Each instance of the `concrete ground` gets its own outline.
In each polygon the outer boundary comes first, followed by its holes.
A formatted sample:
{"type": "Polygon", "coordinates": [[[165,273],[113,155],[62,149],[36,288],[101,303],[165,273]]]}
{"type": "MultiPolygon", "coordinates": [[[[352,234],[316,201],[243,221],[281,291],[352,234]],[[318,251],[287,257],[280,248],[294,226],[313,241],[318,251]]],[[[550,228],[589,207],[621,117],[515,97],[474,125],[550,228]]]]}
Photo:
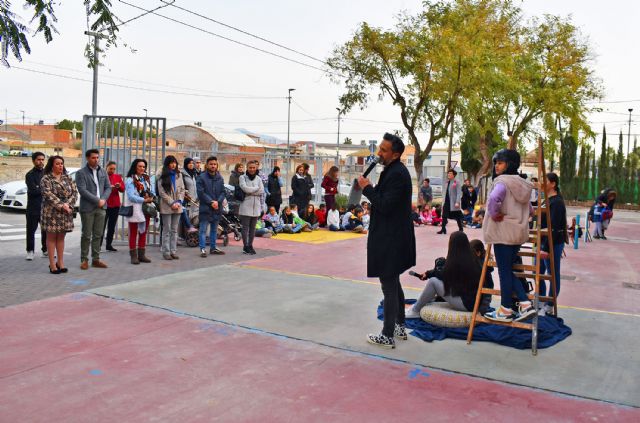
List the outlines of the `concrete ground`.
{"type": "MultiPolygon", "coordinates": [[[[365,278],[366,237],[322,243],[304,243],[274,239],[256,239],[259,256],[242,256],[235,245],[223,261],[195,260],[195,249],[181,249],[181,263],[154,261],[153,267],[131,266],[124,261],[111,269],[113,282],[81,286],[86,291],[0,308],[0,421],[366,421],[450,420],[462,417],[512,422],[514,414],[552,421],[638,421],[640,417],[640,374],[638,328],[640,309],[639,270],[640,217],[632,212],[619,212],[607,235],[609,239],[569,249],[562,263],[561,316],[574,332],[569,338],[533,357],[530,352],[483,342],[449,340],[427,343],[411,336],[394,350],[383,350],[365,343],[364,334],[381,330],[375,309],[382,295],[377,280],[365,278]]],[[[436,257],[446,255],[447,237],[434,234],[437,228],[417,228],[418,270],[430,268],[436,257]]],[[[408,298],[417,296],[424,282],[403,274],[402,281],[408,298]]],[[[2,265],[23,258],[2,256],[2,265]]],[[[481,237],[481,231],[468,230],[470,238],[481,237]]],[[[44,284],[57,282],[47,275],[40,277],[44,284]]]]}

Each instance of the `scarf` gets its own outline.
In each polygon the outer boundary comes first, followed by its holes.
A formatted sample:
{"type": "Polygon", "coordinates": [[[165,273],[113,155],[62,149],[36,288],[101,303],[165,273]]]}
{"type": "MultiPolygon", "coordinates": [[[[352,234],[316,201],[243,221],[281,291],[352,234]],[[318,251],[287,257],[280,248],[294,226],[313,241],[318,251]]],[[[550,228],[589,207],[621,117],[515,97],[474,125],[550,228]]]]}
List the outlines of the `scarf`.
{"type": "Polygon", "coordinates": [[[251,175],[248,173],[244,174],[249,178],[249,180],[253,181],[256,178],[257,174],[257,173],[253,175],[251,175]]]}
{"type": "Polygon", "coordinates": [[[173,188],[174,192],[176,191],[176,172],[175,170],[171,170],[170,169],[169,174],[173,188]]]}

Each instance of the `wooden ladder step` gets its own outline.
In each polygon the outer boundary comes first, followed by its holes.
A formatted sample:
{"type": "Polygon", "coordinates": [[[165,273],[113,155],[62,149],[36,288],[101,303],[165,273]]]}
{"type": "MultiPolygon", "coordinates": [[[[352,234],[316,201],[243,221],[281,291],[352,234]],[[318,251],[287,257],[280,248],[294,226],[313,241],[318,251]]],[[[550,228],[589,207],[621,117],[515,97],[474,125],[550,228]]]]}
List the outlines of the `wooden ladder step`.
{"type": "Polygon", "coordinates": [[[536,275],[536,274],[518,272],[514,272],[514,275],[519,278],[534,279],[535,279],[538,275],[540,279],[548,280],[552,280],[552,276],[551,275],[543,274],[536,275]]]}
{"type": "Polygon", "coordinates": [[[518,256],[525,257],[537,257],[537,253],[533,252],[525,251],[519,251],[518,254],[518,256]]]}
{"type": "Polygon", "coordinates": [[[539,229],[531,229],[529,230],[529,234],[533,235],[537,235],[538,231],[540,231],[540,233],[547,233],[549,232],[548,228],[543,228],[539,229]]]}
{"type": "MultiPolygon", "coordinates": [[[[513,264],[512,266],[512,270],[526,271],[530,271],[535,272],[536,270],[536,266],[532,265],[518,264],[513,264]]],[[[493,260],[488,261],[488,265],[493,267],[497,267],[497,263],[493,260]]]]}

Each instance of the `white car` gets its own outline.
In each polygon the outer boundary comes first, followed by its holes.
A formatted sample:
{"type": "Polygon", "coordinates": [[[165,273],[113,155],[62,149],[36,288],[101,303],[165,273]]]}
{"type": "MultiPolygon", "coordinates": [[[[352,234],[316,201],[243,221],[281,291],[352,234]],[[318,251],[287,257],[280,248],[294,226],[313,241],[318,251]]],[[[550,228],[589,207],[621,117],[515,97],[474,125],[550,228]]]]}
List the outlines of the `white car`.
{"type": "MultiPolygon", "coordinates": [[[[4,192],[0,198],[0,206],[3,207],[24,210],[26,210],[27,204],[27,187],[24,180],[19,180],[17,181],[12,181],[0,186],[0,191],[4,192]]],[[[75,175],[79,168],[68,168],[67,171],[73,180],[75,181],[75,175]]],[[[79,208],[79,195],[76,204],[76,208],[79,208]]]]}

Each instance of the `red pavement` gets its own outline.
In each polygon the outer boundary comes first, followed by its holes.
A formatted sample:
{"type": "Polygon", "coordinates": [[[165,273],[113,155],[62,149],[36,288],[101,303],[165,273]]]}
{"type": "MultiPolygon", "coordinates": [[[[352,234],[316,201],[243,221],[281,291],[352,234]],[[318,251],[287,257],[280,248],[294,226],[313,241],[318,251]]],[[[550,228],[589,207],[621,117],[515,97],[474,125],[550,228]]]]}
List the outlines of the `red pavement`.
{"type": "Polygon", "coordinates": [[[0,332],[3,344],[0,350],[0,422],[177,421],[191,422],[230,421],[236,422],[263,421],[353,422],[358,421],[437,421],[474,418],[510,422],[518,415],[530,421],[640,421],[640,410],[601,402],[580,399],[434,370],[261,333],[86,294],[71,295],[0,309],[0,332]]]}
{"type": "MultiPolygon", "coordinates": [[[[606,234],[611,238],[606,241],[597,240],[586,245],[581,240],[579,250],[574,250],[572,245],[565,245],[567,256],[561,261],[561,274],[575,280],[561,280],[560,305],[620,313],[640,314],[640,290],[624,287],[623,282],[640,283],[640,245],[632,240],[640,240],[640,224],[633,222],[614,222],[606,234]]],[[[366,236],[359,239],[314,245],[268,239],[256,239],[256,248],[267,248],[283,251],[286,253],[250,261],[251,265],[274,270],[376,282],[378,280],[366,278],[366,236]]],[[[416,227],[417,263],[415,270],[420,272],[433,268],[434,259],[446,255],[449,236],[436,234],[437,227],[416,227]]],[[[401,279],[404,286],[422,288],[425,283],[405,274],[401,279]]],[[[469,229],[465,231],[470,238],[482,239],[482,229],[469,229]]],[[[497,273],[494,277],[497,282],[497,273]]]]}

